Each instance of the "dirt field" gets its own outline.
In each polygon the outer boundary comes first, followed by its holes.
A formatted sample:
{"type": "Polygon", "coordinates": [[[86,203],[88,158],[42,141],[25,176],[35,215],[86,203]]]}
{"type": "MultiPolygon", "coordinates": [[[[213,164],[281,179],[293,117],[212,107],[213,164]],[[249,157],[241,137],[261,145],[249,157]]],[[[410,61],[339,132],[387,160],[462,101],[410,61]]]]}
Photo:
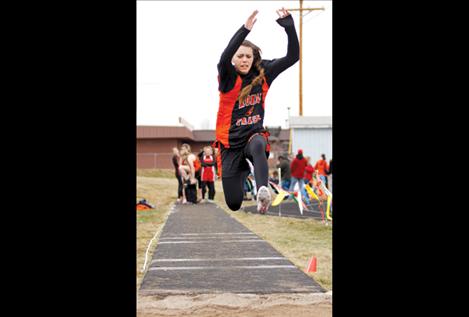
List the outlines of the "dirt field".
{"type": "Polygon", "coordinates": [[[151,296],[140,296],[138,300],[138,304],[137,317],[176,316],[212,317],[231,316],[256,317],[266,316],[273,317],[295,316],[296,317],[328,317],[332,316],[332,294],[330,292],[325,294],[270,294],[266,295],[248,294],[205,294],[189,296],[183,296],[179,295],[163,297],[151,296]]]}

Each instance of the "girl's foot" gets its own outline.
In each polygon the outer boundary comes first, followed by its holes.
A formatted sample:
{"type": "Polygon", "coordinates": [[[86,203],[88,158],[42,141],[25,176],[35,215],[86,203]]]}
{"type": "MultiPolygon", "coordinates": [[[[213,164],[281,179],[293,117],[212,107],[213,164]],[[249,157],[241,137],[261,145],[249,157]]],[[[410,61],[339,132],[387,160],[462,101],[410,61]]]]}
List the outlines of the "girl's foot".
{"type": "Polygon", "coordinates": [[[261,186],[258,191],[257,194],[257,209],[259,213],[264,214],[266,213],[271,203],[271,196],[270,192],[266,186],[261,186]]]}

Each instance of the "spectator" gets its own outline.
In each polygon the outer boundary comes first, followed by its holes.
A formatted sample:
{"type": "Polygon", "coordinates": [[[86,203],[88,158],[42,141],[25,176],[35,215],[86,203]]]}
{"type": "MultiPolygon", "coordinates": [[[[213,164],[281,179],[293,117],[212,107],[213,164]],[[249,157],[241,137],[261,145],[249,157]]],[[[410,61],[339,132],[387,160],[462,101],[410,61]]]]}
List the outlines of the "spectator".
{"type": "Polygon", "coordinates": [[[314,171],[314,167],[310,164],[310,158],[309,156],[305,157],[307,164],[305,168],[305,179],[304,177],[305,184],[310,184],[308,185],[312,186],[312,179],[314,171]]]}
{"type": "Polygon", "coordinates": [[[246,177],[243,184],[244,193],[243,200],[256,200],[255,189],[255,181],[253,180],[253,176],[250,172],[246,177]],[[248,193],[252,194],[251,195],[251,198],[248,197],[248,193]]]}
{"type": "Polygon", "coordinates": [[[273,183],[278,185],[279,183],[279,175],[277,170],[275,170],[272,172],[272,176],[269,179],[270,182],[274,182],[273,183]]]}
{"type": "Polygon", "coordinates": [[[289,190],[291,181],[290,162],[287,158],[283,156],[279,156],[279,160],[277,165],[278,166],[276,167],[281,169],[281,176],[280,174],[281,182],[281,187],[285,190],[289,190]]]}
{"type": "Polygon", "coordinates": [[[203,147],[197,155],[197,159],[195,162],[195,168],[196,172],[195,173],[195,177],[197,180],[197,192],[198,202],[202,201],[202,182],[201,175],[202,169],[201,162],[203,158],[204,152],[204,150],[203,147]]]}
{"type": "Polygon", "coordinates": [[[178,195],[177,202],[183,202],[183,186],[180,171],[179,172],[180,158],[179,151],[176,146],[175,148],[174,146],[173,151],[172,162],[175,169],[175,176],[178,181],[178,195]]]}
{"type": "Polygon", "coordinates": [[[302,193],[303,192],[304,186],[304,179],[305,169],[307,164],[306,160],[303,156],[303,152],[300,148],[295,158],[292,162],[290,166],[291,174],[291,182],[289,190],[291,192],[293,192],[296,184],[297,182],[299,185],[299,189],[302,193]]]}
{"type": "Polygon", "coordinates": [[[327,163],[325,154],[321,154],[321,159],[317,161],[314,167],[317,171],[319,175],[320,178],[324,184],[327,189],[329,189],[328,184],[327,173],[329,169],[328,163],[327,163]]]}
{"type": "Polygon", "coordinates": [[[205,199],[206,187],[208,187],[208,201],[213,202],[215,194],[215,188],[216,166],[216,160],[213,154],[213,149],[209,146],[204,146],[204,154],[201,161],[202,171],[201,169],[202,191],[202,199],[205,199]]]}
{"type": "Polygon", "coordinates": [[[197,180],[195,176],[197,164],[197,157],[191,151],[190,145],[185,143],[181,146],[180,150],[181,162],[179,169],[182,177],[183,183],[184,188],[185,186],[184,194],[186,199],[185,199],[184,203],[197,203],[197,190],[196,183],[197,185],[197,180]]]}

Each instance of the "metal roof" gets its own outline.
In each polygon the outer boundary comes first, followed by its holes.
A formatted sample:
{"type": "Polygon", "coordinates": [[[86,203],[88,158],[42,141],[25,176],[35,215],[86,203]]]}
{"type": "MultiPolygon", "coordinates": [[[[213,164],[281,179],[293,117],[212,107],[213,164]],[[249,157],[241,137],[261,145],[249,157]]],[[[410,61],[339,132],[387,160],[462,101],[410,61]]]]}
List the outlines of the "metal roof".
{"type": "Polygon", "coordinates": [[[290,117],[289,124],[291,128],[332,128],[332,116],[293,116],[295,117],[290,117]]]}

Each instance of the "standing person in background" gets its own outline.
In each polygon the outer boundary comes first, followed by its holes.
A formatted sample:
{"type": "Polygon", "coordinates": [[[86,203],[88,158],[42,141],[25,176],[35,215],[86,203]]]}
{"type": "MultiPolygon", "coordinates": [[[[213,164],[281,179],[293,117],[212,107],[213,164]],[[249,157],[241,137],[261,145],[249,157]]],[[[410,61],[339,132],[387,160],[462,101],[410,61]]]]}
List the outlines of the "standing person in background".
{"type": "Polygon", "coordinates": [[[206,187],[208,187],[208,201],[213,202],[215,194],[215,187],[216,167],[215,169],[216,164],[216,160],[213,154],[213,149],[209,146],[204,146],[204,154],[201,160],[201,164],[202,168],[201,172],[202,188],[202,199],[205,200],[206,187]]]}
{"type": "Polygon", "coordinates": [[[202,167],[201,163],[204,153],[204,149],[203,149],[197,154],[196,161],[194,162],[195,172],[195,176],[197,180],[197,195],[198,199],[197,202],[201,202],[202,200],[202,184],[201,173],[202,167]]]}
{"type": "Polygon", "coordinates": [[[328,188],[331,192],[332,190],[332,159],[330,159],[329,163],[329,167],[327,173],[328,183],[330,184],[328,184],[330,188],[328,188]]]}
{"type": "Polygon", "coordinates": [[[179,172],[180,159],[179,150],[175,147],[174,146],[173,151],[172,162],[175,169],[175,176],[178,181],[178,195],[177,202],[183,202],[183,186],[180,171],[179,172]]]}
{"type": "Polygon", "coordinates": [[[327,189],[329,189],[328,184],[327,173],[329,169],[328,163],[327,163],[325,154],[321,154],[321,159],[317,161],[314,167],[317,171],[319,175],[320,178],[327,189]]]}
{"type": "Polygon", "coordinates": [[[305,168],[305,179],[304,177],[305,184],[310,184],[308,185],[312,186],[312,180],[314,171],[315,171],[313,166],[310,163],[310,157],[308,156],[306,157],[305,157],[307,164],[305,168]]]}
{"type": "Polygon", "coordinates": [[[284,190],[289,190],[291,182],[291,180],[290,161],[285,157],[281,155],[280,155],[278,159],[279,159],[278,163],[276,167],[281,169],[280,170],[281,186],[284,190]]]}
{"type": "Polygon", "coordinates": [[[197,190],[196,186],[197,184],[197,180],[195,174],[195,168],[197,157],[191,151],[191,146],[185,143],[181,147],[180,151],[181,161],[179,169],[182,177],[186,200],[189,203],[197,204],[197,190]]]}
{"type": "Polygon", "coordinates": [[[306,160],[303,156],[303,152],[302,149],[299,149],[295,158],[292,162],[290,166],[291,174],[291,182],[290,186],[289,191],[292,192],[294,191],[296,183],[300,184],[299,185],[299,189],[302,193],[303,192],[304,186],[304,179],[305,169],[307,164],[306,160]]]}

